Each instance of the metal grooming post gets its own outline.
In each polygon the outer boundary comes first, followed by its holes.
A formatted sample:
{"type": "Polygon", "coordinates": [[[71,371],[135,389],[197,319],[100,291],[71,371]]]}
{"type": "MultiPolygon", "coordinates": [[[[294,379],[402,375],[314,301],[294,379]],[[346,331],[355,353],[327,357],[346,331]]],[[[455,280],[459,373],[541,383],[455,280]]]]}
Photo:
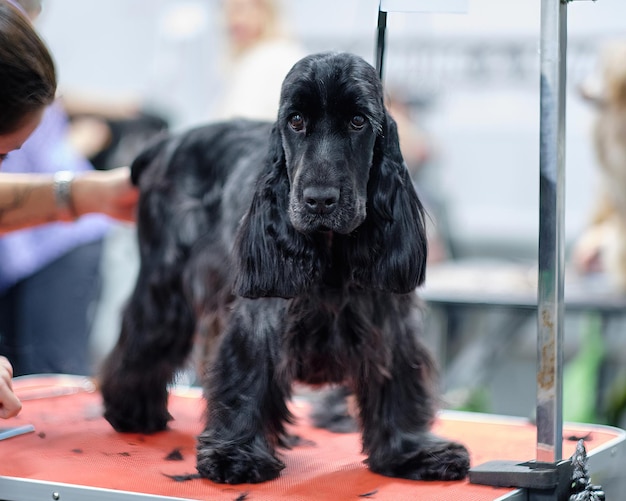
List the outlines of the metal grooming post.
{"type": "Polygon", "coordinates": [[[538,276],[537,343],[537,403],[536,412],[537,434],[536,460],[523,463],[496,460],[474,468],[470,471],[470,481],[474,483],[503,486],[523,487],[529,489],[529,500],[560,500],[569,498],[571,470],[570,461],[562,461],[562,445],[563,307],[563,292],[564,286],[563,259],[565,164],[565,101],[567,26],[567,0],[541,0],[540,87],[540,151],[538,276]]]}
{"type": "Polygon", "coordinates": [[[568,499],[571,473],[571,462],[562,460],[562,433],[563,427],[562,404],[563,362],[564,218],[565,162],[565,97],[567,42],[567,3],[573,0],[541,0],[540,99],[540,192],[538,264],[537,403],[536,411],[537,431],[536,460],[517,464],[513,462],[495,461],[473,468],[470,472],[470,481],[474,483],[529,488],[529,501],[568,499]]]}
{"type": "MultiPolygon", "coordinates": [[[[529,501],[565,500],[569,497],[571,470],[571,461],[562,459],[562,387],[563,365],[564,217],[565,165],[565,95],[567,47],[567,3],[575,0],[541,0],[540,153],[540,192],[538,270],[537,403],[536,413],[537,425],[536,459],[522,463],[507,461],[493,461],[470,469],[470,482],[495,486],[528,488],[529,501]]],[[[431,12],[452,6],[457,10],[462,0],[380,0],[377,33],[376,67],[382,80],[387,12],[395,10],[418,12],[431,12]]]]}
{"type": "Polygon", "coordinates": [[[565,97],[567,30],[567,3],[557,0],[541,0],[541,23],[540,128],[540,190],[538,270],[537,394],[536,420],[537,424],[537,441],[536,458],[538,462],[555,463],[562,459],[562,447],[563,297],[564,282],[563,259],[565,164],[565,97]]]}
{"type": "Polygon", "coordinates": [[[377,25],[377,34],[376,57],[376,66],[381,82],[383,79],[383,64],[385,47],[386,35],[387,11],[382,10],[382,0],[379,6],[377,25]]]}

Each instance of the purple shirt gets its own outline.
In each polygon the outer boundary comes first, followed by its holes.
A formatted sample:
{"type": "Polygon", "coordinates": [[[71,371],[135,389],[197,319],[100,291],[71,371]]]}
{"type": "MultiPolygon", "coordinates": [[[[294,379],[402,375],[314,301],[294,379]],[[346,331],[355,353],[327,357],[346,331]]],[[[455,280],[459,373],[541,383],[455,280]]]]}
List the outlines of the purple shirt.
{"type": "MultiPolygon", "coordinates": [[[[110,220],[104,215],[89,214],[72,223],[55,222],[12,232],[0,238],[0,293],[21,280],[35,273],[53,261],[79,246],[102,238],[111,225],[110,220]]],[[[39,126],[19,150],[11,152],[2,164],[2,171],[9,172],[53,173],[60,170],[79,172],[93,169],[90,163],[75,152],[67,142],[67,131],[68,123],[66,114],[57,102],[47,108],[39,126]]]]}

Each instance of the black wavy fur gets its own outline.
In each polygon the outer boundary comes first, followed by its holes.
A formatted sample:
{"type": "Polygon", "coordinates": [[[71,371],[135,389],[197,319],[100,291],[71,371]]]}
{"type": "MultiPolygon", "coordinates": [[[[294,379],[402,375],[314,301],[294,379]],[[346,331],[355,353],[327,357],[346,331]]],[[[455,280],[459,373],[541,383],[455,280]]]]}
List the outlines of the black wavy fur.
{"type": "Polygon", "coordinates": [[[197,440],[198,473],[218,483],[255,483],[277,478],[285,464],[277,457],[277,446],[287,446],[285,425],[293,420],[287,407],[293,380],[316,385],[327,383],[346,386],[355,394],[368,468],[384,475],[414,479],[463,479],[469,468],[469,454],[463,446],[430,433],[437,406],[434,362],[419,340],[420,314],[414,289],[424,280],[427,249],[423,210],[401,156],[395,123],[384,108],[382,86],[374,68],[357,56],[341,53],[309,55],[295,65],[284,81],[276,124],[242,121],[213,124],[158,141],[137,158],[131,169],[141,191],[138,220],[141,266],[135,289],[126,308],[119,341],[103,368],[101,383],[106,418],[118,431],[153,432],[167,427],[167,386],[190,353],[195,333],[220,338],[207,367],[205,391],[207,402],[206,427],[197,440]]]}

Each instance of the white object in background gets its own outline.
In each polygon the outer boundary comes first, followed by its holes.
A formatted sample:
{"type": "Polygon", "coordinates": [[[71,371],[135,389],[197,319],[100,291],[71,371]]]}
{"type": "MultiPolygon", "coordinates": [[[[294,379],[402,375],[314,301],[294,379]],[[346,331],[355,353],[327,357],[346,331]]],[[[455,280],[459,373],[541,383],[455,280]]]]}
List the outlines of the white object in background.
{"type": "Polygon", "coordinates": [[[159,32],[166,38],[177,40],[186,40],[194,38],[207,29],[208,23],[208,14],[206,5],[202,2],[195,0],[191,0],[170,5],[163,9],[159,17],[159,32]]]}
{"type": "Polygon", "coordinates": [[[384,12],[415,12],[438,13],[468,13],[468,8],[469,0],[381,0],[380,5],[380,10],[384,12]]]}

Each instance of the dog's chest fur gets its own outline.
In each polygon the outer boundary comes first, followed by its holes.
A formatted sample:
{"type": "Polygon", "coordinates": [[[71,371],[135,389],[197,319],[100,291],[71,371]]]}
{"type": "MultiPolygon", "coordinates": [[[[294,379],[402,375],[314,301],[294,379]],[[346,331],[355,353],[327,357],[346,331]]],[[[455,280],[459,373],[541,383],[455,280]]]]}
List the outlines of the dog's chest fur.
{"type": "Polygon", "coordinates": [[[308,294],[289,300],[282,338],[283,346],[281,362],[294,379],[313,385],[329,383],[354,383],[350,378],[364,370],[374,377],[379,376],[383,377],[391,361],[390,353],[385,347],[385,333],[392,329],[403,329],[400,325],[389,326],[395,322],[392,312],[398,313],[397,319],[409,311],[412,300],[411,295],[401,296],[399,301],[389,301],[388,295],[352,286],[335,288],[318,286],[308,294]]]}

